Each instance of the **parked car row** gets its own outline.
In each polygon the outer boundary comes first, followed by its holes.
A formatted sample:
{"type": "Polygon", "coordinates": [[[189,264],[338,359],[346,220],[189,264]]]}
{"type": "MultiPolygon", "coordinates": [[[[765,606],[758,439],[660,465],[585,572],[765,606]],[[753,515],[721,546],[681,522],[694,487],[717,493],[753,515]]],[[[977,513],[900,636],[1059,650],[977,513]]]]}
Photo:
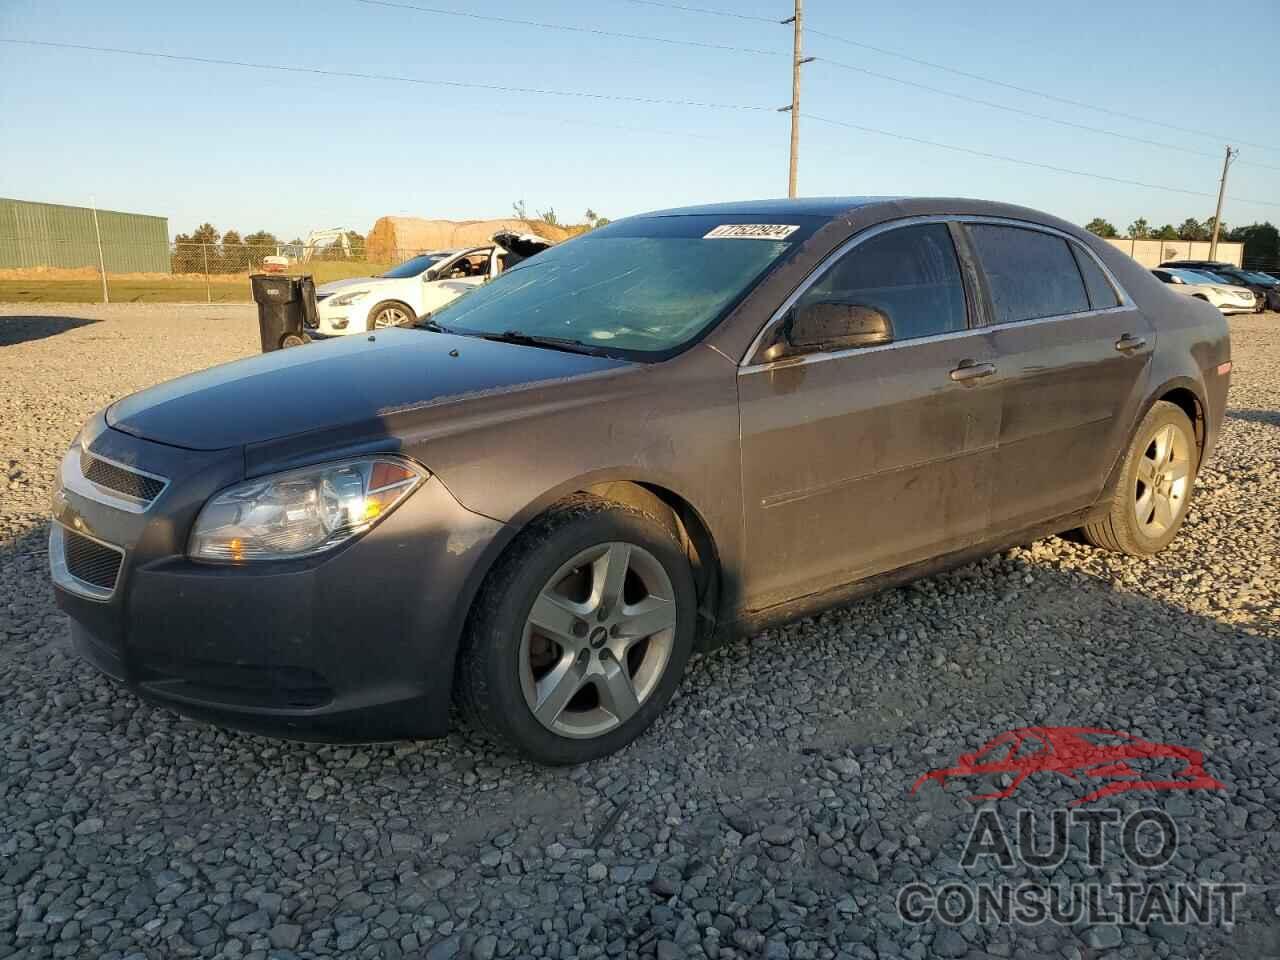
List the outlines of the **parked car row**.
{"type": "Polygon", "coordinates": [[[1280,311],[1280,279],[1263,272],[1248,270],[1226,262],[1207,260],[1175,260],[1162,263],[1152,271],[1156,277],[1173,288],[1174,292],[1191,296],[1211,303],[1225,313],[1260,312],[1267,309],[1280,311]]]}

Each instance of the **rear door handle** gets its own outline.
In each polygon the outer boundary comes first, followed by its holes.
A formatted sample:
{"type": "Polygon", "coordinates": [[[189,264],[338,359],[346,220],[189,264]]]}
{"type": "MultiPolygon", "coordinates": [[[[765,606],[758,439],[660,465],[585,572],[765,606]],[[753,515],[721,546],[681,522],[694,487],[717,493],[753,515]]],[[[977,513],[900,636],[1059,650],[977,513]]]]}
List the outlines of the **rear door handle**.
{"type": "Polygon", "coordinates": [[[1139,349],[1146,345],[1146,339],[1139,337],[1134,337],[1127,333],[1115,342],[1115,350],[1122,352],[1127,352],[1139,349]]]}
{"type": "Polygon", "coordinates": [[[950,378],[954,381],[963,383],[970,382],[992,376],[997,372],[995,365],[990,363],[977,363],[972,360],[962,360],[958,367],[950,371],[950,378]]]}

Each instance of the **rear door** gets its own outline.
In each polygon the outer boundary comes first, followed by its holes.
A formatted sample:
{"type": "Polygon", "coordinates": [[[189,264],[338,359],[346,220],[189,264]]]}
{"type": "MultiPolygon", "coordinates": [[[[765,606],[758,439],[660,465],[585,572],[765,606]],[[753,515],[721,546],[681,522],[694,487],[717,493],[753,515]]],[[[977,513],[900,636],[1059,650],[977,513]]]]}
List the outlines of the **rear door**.
{"type": "Polygon", "coordinates": [[[739,374],[746,542],[745,589],[749,608],[759,610],[962,547],[979,537],[986,526],[991,464],[998,426],[999,394],[985,373],[993,358],[985,333],[972,327],[966,287],[948,224],[930,222],[896,226],[853,241],[831,257],[782,309],[773,329],[783,331],[796,309],[811,301],[870,305],[889,315],[895,339],[886,345],[796,354],[767,336],[739,374]]]}
{"type": "Polygon", "coordinates": [[[999,535],[1053,519],[1094,503],[1127,438],[1142,399],[1155,341],[1155,331],[1097,259],[1082,244],[1055,231],[1005,222],[968,222],[963,226],[983,273],[989,299],[992,343],[999,372],[1001,412],[991,507],[992,534],[999,535]]]}

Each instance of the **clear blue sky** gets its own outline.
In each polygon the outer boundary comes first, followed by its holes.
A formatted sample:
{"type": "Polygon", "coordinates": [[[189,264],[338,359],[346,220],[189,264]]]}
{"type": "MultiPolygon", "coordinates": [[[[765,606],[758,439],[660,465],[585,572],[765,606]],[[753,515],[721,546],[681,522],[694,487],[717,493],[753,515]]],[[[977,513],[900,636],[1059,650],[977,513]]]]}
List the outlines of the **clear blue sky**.
{"type": "MultiPolygon", "coordinates": [[[[638,104],[282,73],[0,44],[0,195],[165,215],[174,234],[208,219],[221,229],[270,229],[283,238],[338,224],[366,232],[381,214],[468,218],[507,216],[517,198],[573,222],[589,207],[612,217],[686,203],[786,195],[787,114],[638,104]]],[[[779,56],[728,52],[488,23],[339,0],[222,0],[206,3],[7,0],[0,7],[0,37],[62,41],[358,72],[765,106],[789,103],[790,28],[625,2],[403,0],[457,10],[779,51],[779,56]]],[[[1223,218],[1232,225],[1280,217],[1280,104],[1274,64],[1280,45],[1280,8],[1274,0],[1247,0],[1224,7],[1196,2],[1080,0],[1068,6],[1020,2],[878,4],[807,0],[807,26],[1029,87],[1272,146],[1270,151],[1244,145],[1227,193],[1277,206],[1228,201],[1223,218]]],[[[1034,98],[812,35],[805,52],[995,102],[1206,152],[1201,158],[1048,124],[818,63],[804,67],[804,111],[974,149],[1209,193],[1215,192],[1223,142],[1034,98]]],[[[1102,214],[1122,229],[1138,215],[1158,224],[1211,215],[1214,201],[1017,166],[807,121],[802,126],[801,194],[947,194],[1026,202],[1080,223],[1102,214]]],[[[681,0],[686,3],[781,19],[791,13],[787,0],[681,0]]]]}

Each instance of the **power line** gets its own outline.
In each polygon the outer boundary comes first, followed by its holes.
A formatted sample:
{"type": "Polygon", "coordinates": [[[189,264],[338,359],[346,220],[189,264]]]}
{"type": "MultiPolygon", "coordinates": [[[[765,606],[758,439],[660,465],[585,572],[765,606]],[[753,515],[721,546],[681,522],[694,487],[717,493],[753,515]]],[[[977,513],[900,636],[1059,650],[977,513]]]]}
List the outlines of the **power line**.
{"type": "MultiPolygon", "coordinates": [[[[996,102],[969,96],[926,84],[887,74],[824,57],[817,57],[817,62],[893,82],[943,96],[1044,121],[1050,123],[1130,141],[1137,143],[1210,159],[1218,160],[1217,154],[1135,136],[1115,131],[1061,119],[996,102]]],[[[1279,171],[1280,167],[1266,167],[1279,171]]]]}
{"type": "MultiPolygon", "coordinates": [[[[953,74],[1066,105],[1091,110],[1180,132],[1217,140],[1234,139],[1239,143],[1265,150],[1280,152],[1280,147],[1240,140],[1226,135],[1183,126],[1033,89],[920,58],[882,47],[857,41],[829,32],[807,27],[809,34],[953,74]]],[[[769,23],[779,22],[770,18],[739,14],[731,11],[666,2],[662,0],[622,0],[625,2],[681,11],[769,23]]],[[[905,83],[909,82],[821,57],[819,60],[905,83]]],[[[1075,125],[1084,129],[1116,136],[1125,136],[1082,125],[1075,125]]],[[[967,98],[920,84],[914,85],[963,99],[967,98]]],[[[1069,125],[1067,121],[1059,121],[1032,113],[1027,115],[1069,125]]],[[[1251,161],[1237,161],[1270,169],[1280,169],[1251,161]]],[[[1145,143],[1178,149],[1138,138],[1129,138],[1145,143]]],[[[1006,109],[1014,109],[974,99],[975,102],[1006,109]]],[[[1216,159],[1217,154],[1200,154],[1216,159]]]]}
{"type": "MultiPolygon", "coordinates": [[[[1215,194],[1084,171],[978,150],[893,132],[873,127],[805,113],[806,118],[819,122],[960,153],[1087,178],[1193,196],[1213,198],[1215,194]]],[[[1233,201],[1268,206],[1280,207],[1280,203],[1232,197],[1233,201]]]]}
{"type": "MultiPolygon", "coordinates": [[[[219,66],[227,66],[296,74],[388,82],[399,82],[425,86],[439,86],[611,102],[633,103],[759,113],[776,113],[775,107],[757,105],[647,97],[481,83],[472,81],[433,79],[342,71],[137,50],[63,42],[0,37],[0,43],[15,45],[121,55],[141,58],[219,66]]],[[[1215,196],[1207,193],[1083,171],[953,145],[817,115],[805,113],[801,115],[814,121],[955,152],[1104,181],[1193,196],[1215,196]]],[[[1230,196],[1233,201],[1280,208],[1280,203],[1230,196]]]]}
{"type": "Polygon", "coordinates": [[[501,24],[515,25],[613,38],[632,40],[767,56],[785,56],[782,51],[743,47],[717,43],[611,31],[596,28],[559,24],[515,18],[497,16],[383,0],[356,0],[368,6],[378,6],[501,24]]]}
{"type": "Polygon", "coordinates": [[[683,106],[710,109],[772,113],[775,108],[764,106],[637,96],[493,84],[470,81],[410,77],[398,75],[352,72],[166,53],[61,42],[0,37],[0,43],[122,55],[143,58],[221,66],[229,66],[288,73],[352,79],[409,83],[426,86],[439,86],[525,94],[668,106],[683,106]]]}
{"type": "Polygon", "coordinates": [[[685,5],[657,0],[623,0],[630,3],[675,10],[679,11],[713,15],[741,20],[773,24],[777,24],[782,21],[773,18],[744,14],[724,10],[685,5]]]}
{"type": "MultiPolygon", "coordinates": [[[[1040,97],[1063,104],[1096,111],[1127,119],[1150,124],[1181,132],[1210,138],[1221,141],[1230,138],[1226,135],[1182,126],[1064,97],[955,68],[877,46],[857,41],[835,34],[810,28],[809,33],[845,44],[907,61],[967,78],[991,84],[1026,94],[1040,97]]],[[[1237,140],[1241,143],[1261,149],[1280,152],[1280,147],[1237,140]]]]}

